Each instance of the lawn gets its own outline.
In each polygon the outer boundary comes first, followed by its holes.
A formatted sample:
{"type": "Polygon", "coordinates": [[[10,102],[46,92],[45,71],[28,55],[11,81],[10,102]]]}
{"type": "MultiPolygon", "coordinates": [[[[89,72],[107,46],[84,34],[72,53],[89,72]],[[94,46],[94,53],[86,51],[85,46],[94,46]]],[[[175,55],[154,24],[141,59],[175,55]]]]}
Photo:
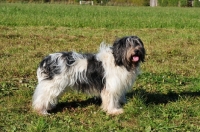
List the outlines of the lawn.
{"type": "Polygon", "coordinates": [[[56,4],[21,4],[17,3],[11,4],[0,3],[0,90],[0,130],[5,131],[33,131],[37,132],[41,131],[92,131],[147,131],[145,132],[156,131],[166,132],[173,131],[200,131],[200,56],[199,52],[200,46],[200,12],[199,8],[192,8],[158,7],[154,8],[146,7],[94,6],[87,6],[56,4]],[[144,43],[147,53],[146,58],[146,62],[141,65],[142,73],[138,78],[132,89],[127,94],[127,103],[123,106],[124,110],[123,114],[116,116],[109,116],[100,109],[100,101],[94,97],[72,91],[67,92],[61,99],[56,109],[48,116],[41,116],[32,111],[31,102],[34,89],[37,84],[36,71],[38,65],[42,58],[50,53],[62,51],[75,51],[83,53],[88,52],[98,52],[99,44],[104,41],[111,45],[116,38],[127,35],[136,35],[140,37],[144,43]]]}

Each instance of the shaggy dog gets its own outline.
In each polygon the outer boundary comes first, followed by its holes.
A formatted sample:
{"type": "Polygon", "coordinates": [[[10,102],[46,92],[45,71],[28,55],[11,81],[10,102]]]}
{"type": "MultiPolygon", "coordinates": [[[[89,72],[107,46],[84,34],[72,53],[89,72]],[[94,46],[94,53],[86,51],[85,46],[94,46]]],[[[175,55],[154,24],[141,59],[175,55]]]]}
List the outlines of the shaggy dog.
{"type": "Polygon", "coordinates": [[[131,88],[136,78],[139,73],[140,62],[144,62],[145,56],[145,51],[143,43],[137,36],[128,36],[116,40],[112,46],[106,46],[105,44],[101,44],[99,52],[96,54],[81,54],[74,52],[66,52],[54,53],[49,55],[42,60],[37,71],[38,84],[35,90],[33,97],[33,103],[32,105],[34,110],[41,114],[48,114],[48,110],[50,110],[55,107],[58,102],[58,99],[67,88],[71,87],[76,90],[96,96],[101,97],[102,103],[102,109],[109,114],[115,115],[123,113],[123,109],[121,108],[121,104],[125,103],[126,100],[125,95],[127,90],[131,88]]]}

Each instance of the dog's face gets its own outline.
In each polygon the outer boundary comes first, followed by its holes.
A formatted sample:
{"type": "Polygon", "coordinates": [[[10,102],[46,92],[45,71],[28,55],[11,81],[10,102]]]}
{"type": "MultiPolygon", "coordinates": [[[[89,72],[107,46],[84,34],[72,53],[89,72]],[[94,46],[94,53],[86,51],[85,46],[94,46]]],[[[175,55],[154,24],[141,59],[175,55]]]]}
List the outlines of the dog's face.
{"type": "Polygon", "coordinates": [[[113,53],[115,60],[115,64],[120,66],[123,65],[128,69],[126,70],[130,70],[138,66],[140,62],[144,62],[145,56],[145,51],[143,43],[137,36],[127,36],[129,37],[124,37],[115,41],[113,45],[113,53]]]}

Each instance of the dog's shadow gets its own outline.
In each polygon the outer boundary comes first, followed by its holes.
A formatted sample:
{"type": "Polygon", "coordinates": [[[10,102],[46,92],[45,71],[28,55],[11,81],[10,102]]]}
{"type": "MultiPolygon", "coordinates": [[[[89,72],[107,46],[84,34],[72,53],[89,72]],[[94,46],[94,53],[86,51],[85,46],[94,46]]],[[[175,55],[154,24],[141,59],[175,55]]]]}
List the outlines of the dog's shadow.
{"type": "MultiPolygon", "coordinates": [[[[150,104],[158,105],[161,104],[166,104],[170,102],[176,102],[179,98],[180,96],[191,97],[195,97],[200,96],[200,91],[196,92],[187,92],[189,91],[179,93],[173,92],[168,92],[167,94],[159,93],[150,93],[148,92],[144,89],[137,89],[137,90],[130,92],[126,94],[126,98],[129,99],[133,98],[134,96],[138,96],[143,100],[144,104],[148,106],[150,104]]],[[[101,100],[100,98],[93,97],[91,98],[86,99],[88,100],[80,101],[64,102],[58,103],[58,105],[52,110],[48,112],[53,113],[55,113],[63,111],[63,109],[73,109],[73,110],[77,108],[77,107],[81,107],[82,108],[86,107],[90,105],[96,105],[100,106],[102,101],[101,100]]]]}
{"type": "Polygon", "coordinates": [[[143,89],[139,89],[132,92],[130,92],[126,95],[127,97],[128,98],[132,98],[132,97],[137,95],[138,96],[142,99],[145,104],[146,105],[153,104],[157,105],[162,104],[166,104],[170,102],[176,102],[179,98],[184,96],[185,97],[196,97],[200,96],[200,91],[196,92],[191,92],[187,91],[178,93],[170,91],[166,94],[162,93],[150,93],[143,89]]]}
{"type": "Polygon", "coordinates": [[[55,113],[63,111],[65,109],[69,109],[73,110],[79,107],[83,108],[88,106],[90,105],[94,105],[92,104],[99,105],[100,107],[101,103],[101,99],[96,97],[91,97],[93,98],[89,98],[86,100],[80,101],[64,102],[58,103],[57,106],[52,110],[48,112],[51,113],[55,113]]]}

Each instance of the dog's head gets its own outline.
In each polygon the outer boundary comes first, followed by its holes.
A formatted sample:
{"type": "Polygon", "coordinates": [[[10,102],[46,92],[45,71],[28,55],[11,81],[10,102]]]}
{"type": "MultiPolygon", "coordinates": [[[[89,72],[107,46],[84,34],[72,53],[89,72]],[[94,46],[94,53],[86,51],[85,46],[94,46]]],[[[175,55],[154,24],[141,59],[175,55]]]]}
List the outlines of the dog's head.
{"type": "Polygon", "coordinates": [[[138,66],[140,62],[144,62],[145,56],[145,49],[143,43],[140,38],[139,38],[136,36],[128,36],[119,39],[114,42],[113,47],[113,53],[115,60],[115,64],[120,66],[123,65],[129,70],[133,69],[138,66]]]}

